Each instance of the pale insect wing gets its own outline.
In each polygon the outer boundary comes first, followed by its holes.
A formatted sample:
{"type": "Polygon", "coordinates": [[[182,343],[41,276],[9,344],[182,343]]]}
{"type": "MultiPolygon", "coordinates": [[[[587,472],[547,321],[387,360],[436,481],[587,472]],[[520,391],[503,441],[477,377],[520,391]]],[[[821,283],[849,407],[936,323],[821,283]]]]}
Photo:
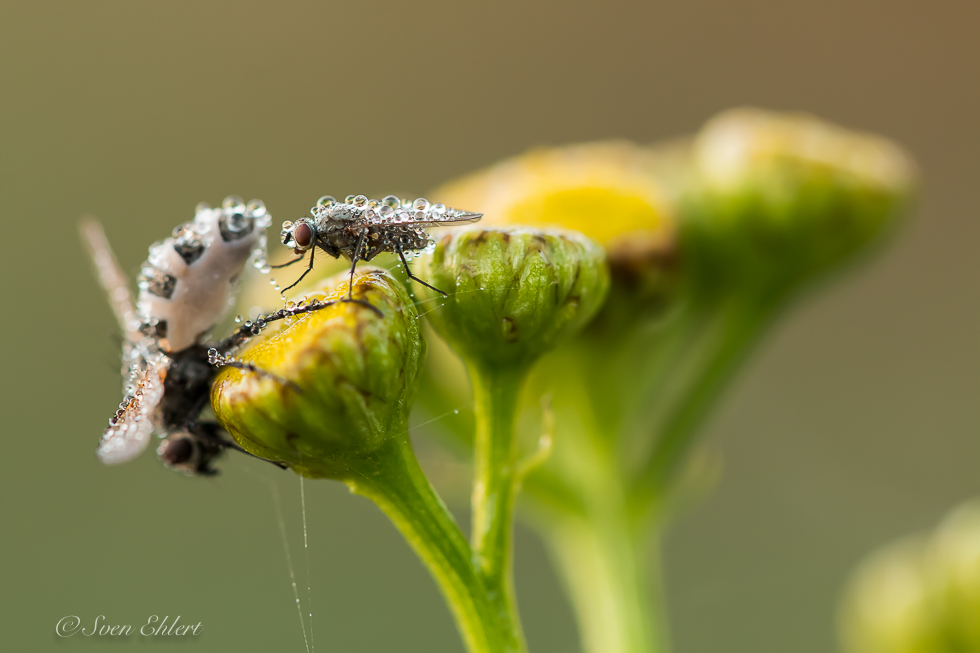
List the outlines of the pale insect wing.
{"type": "Polygon", "coordinates": [[[150,360],[139,358],[133,362],[130,379],[132,392],[126,396],[121,405],[120,411],[103,434],[97,450],[98,457],[103,463],[111,465],[123,463],[133,459],[145,450],[151,438],[154,428],[153,415],[164,394],[164,381],[169,364],[168,359],[161,356],[156,356],[150,360]]]}
{"type": "Polygon", "coordinates": [[[124,338],[129,341],[137,341],[141,336],[135,327],[138,322],[128,281],[119,264],[110,246],[100,223],[95,219],[87,217],[80,222],[80,231],[85,245],[94,264],[99,281],[106,293],[111,307],[120,325],[124,338]]]}
{"type": "Polygon", "coordinates": [[[456,226],[466,224],[471,224],[479,221],[483,217],[483,213],[463,212],[448,212],[437,218],[417,220],[412,220],[412,225],[419,225],[427,227],[452,226],[456,226]]]}

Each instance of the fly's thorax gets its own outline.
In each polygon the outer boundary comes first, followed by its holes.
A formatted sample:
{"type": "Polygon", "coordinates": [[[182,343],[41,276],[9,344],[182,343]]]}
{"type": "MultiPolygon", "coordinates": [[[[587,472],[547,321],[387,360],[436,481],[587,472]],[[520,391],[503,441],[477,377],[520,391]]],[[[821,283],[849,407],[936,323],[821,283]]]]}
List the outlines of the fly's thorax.
{"type": "Polygon", "coordinates": [[[265,230],[271,220],[262,203],[255,199],[247,205],[236,197],[228,197],[221,207],[212,208],[206,205],[198,205],[194,221],[175,228],[173,236],[151,246],[149,257],[143,266],[139,280],[138,313],[144,325],[143,332],[152,337],[166,340],[164,348],[173,351],[180,351],[192,345],[220,319],[233,302],[235,286],[251,257],[258,268],[267,271],[265,230]]]}

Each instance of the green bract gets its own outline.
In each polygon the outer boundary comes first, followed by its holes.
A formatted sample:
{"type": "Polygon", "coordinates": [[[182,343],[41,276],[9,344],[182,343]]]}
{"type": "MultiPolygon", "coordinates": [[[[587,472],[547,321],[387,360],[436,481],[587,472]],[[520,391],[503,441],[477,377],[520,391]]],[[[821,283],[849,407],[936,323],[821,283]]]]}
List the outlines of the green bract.
{"type": "MultiPolygon", "coordinates": [[[[243,350],[239,359],[290,382],[289,386],[268,377],[227,367],[212,386],[212,404],[215,414],[239,445],[258,456],[286,463],[306,475],[342,477],[352,459],[363,458],[379,448],[389,436],[404,430],[424,351],[416,310],[403,286],[388,273],[375,269],[366,269],[355,280],[353,296],[380,309],[383,317],[362,304],[344,302],[296,317],[292,324],[274,323],[243,350]]],[[[307,297],[327,301],[341,299],[348,291],[342,275],[323,282],[307,297]]]]}
{"type": "Polygon", "coordinates": [[[416,286],[415,292],[425,303],[442,303],[440,307],[427,314],[436,330],[467,360],[482,367],[526,367],[542,354],[585,325],[602,305],[608,290],[609,280],[602,247],[577,232],[514,227],[458,231],[444,236],[431,256],[424,259],[417,273],[436,287],[450,292],[446,299],[427,288],[416,286]]]}
{"type": "Polygon", "coordinates": [[[891,141],[869,134],[850,131],[804,114],[776,114],[750,108],[725,112],[708,123],[696,137],[693,148],[693,188],[689,191],[681,225],[685,262],[704,287],[712,288],[749,283],[786,287],[834,266],[876,238],[909,203],[914,183],[914,166],[905,153],[891,141]]]}

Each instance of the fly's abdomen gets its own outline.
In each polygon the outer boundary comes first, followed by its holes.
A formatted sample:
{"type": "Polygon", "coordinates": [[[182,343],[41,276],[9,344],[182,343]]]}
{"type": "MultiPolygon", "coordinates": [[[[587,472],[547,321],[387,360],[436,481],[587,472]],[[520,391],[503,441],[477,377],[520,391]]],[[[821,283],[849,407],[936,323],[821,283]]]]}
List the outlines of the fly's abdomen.
{"type": "Polygon", "coordinates": [[[234,287],[251,257],[258,268],[267,271],[265,229],[272,221],[261,201],[253,200],[246,205],[239,197],[228,197],[219,208],[198,205],[194,221],[175,228],[172,236],[151,246],[149,257],[141,269],[137,310],[142,321],[141,329],[146,335],[166,340],[165,348],[173,352],[181,351],[195,344],[223,316],[234,300],[234,287]]]}

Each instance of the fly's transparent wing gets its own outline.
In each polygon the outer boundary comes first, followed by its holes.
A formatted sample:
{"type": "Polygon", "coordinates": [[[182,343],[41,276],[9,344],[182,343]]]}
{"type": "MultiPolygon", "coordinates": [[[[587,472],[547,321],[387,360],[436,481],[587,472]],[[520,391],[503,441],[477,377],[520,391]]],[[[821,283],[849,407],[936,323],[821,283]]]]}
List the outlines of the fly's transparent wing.
{"type": "Polygon", "coordinates": [[[154,430],[153,415],[163,396],[164,390],[164,382],[169,364],[169,359],[159,355],[148,359],[139,356],[134,361],[131,368],[127,393],[116,414],[111,420],[98,446],[97,455],[102,462],[109,465],[124,463],[138,456],[147,446],[154,430]]]}
{"type": "Polygon", "coordinates": [[[132,343],[142,338],[137,329],[138,321],[126,275],[122,271],[99,222],[92,218],[83,218],[80,224],[81,235],[95,267],[99,280],[109,299],[110,304],[121,327],[124,338],[132,343]]]}
{"type": "Polygon", "coordinates": [[[456,210],[454,209],[447,209],[444,213],[440,214],[427,212],[423,218],[411,220],[411,224],[425,227],[454,226],[465,224],[471,224],[477,222],[483,217],[483,213],[476,213],[456,210]]]}

